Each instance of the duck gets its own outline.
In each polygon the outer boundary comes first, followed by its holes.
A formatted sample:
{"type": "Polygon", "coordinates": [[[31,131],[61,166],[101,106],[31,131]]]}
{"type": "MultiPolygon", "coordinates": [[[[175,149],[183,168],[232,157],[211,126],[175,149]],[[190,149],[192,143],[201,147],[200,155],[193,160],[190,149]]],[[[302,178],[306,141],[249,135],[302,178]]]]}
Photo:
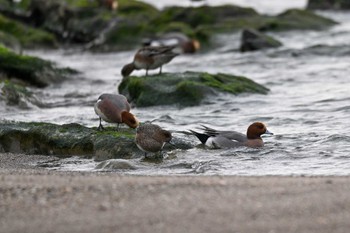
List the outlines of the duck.
{"type": "Polygon", "coordinates": [[[127,77],[135,70],[146,69],[146,76],[148,76],[148,70],[160,68],[159,74],[161,74],[163,65],[168,63],[175,57],[179,55],[179,53],[172,52],[175,46],[147,46],[138,50],[135,55],[133,62],[125,65],[122,69],[121,73],[123,77],[127,77]]]}
{"type": "Polygon", "coordinates": [[[160,36],[152,38],[144,38],[142,42],[143,46],[175,46],[178,50],[179,48],[179,53],[190,54],[197,52],[200,48],[200,43],[198,40],[189,38],[188,36],[182,33],[178,32],[170,32],[160,36]]]}
{"type": "Polygon", "coordinates": [[[168,131],[163,129],[158,125],[151,123],[145,123],[141,125],[136,129],[136,131],[135,142],[138,148],[145,153],[146,158],[148,153],[156,153],[162,150],[165,144],[170,142],[172,138],[172,134],[168,131]]]}
{"type": "Polygon", "coordinates": [[[103,130],[104,128],[101,121],[104,120],[105,122],[114,123],[118,123],[117,129],[119,129],[119,124],[124,123],[131,128],[137,128],[139,124],[138,119],[134,115],[130,113],[130,105],[127,99],[124,95],[104,93],[105,94],[100,95],[97,101],[94,106],[95,113],[99,116],[100,122],[97,130],[103,130]]]}
{"type": "Polygon", "coordinates": [[[262,122],[254,122],[248,127],[246,135],[235,131],[220,131],[206,126],[202,126],[204,131],[203,133],[199,133],[193,130],[189,131],[198,138],[202,143],[210,148],[220,149],[227,148],[232,148],[244,146],[246,147],[255,148],[263,147],[264,143],[260,135],[267,134],[273,135],[262,122]]]}

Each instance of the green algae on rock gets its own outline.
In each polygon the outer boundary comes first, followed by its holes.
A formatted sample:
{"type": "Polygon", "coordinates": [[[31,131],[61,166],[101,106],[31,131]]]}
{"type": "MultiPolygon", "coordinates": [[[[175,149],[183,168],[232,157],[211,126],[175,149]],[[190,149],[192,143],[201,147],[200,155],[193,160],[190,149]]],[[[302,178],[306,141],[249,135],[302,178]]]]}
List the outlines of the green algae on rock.
{"type": "Polygon", "coordinates": [[[321,30],[334,25],[338,23],[333,20],[319,15],[318,15],[309,10],[291,9],[275,17],[272,17],[266,21],[264,25],[259,27],[259,30],[268,31],[274,31],[297,30],[321,30]]]}
{"type": "Polygon", "coordinates": [[[137,106],[141,107],[161,105],[169,105],[190,106],[199,105],[208,96],[216,95],[220,92],[225,92],[233,94],[238,94],[246,92],[252,93],[265,94],[269,91],[269,89],[245,77],[219,73],[220,74],[213,74],[197,72],[187,72],[183,73],[166,73],[159,75],[140,77],[132,76],[124,78],[118,88],[120,93],[128,97],[129,100],[137,106]]]}
{"type": "Polygon", "coordinates": [[[5,75],[9,79],[16,79],[31,85],[38,87],[43,87],[47,86],[52,83],[60,82],[74,75],[78,72],[71,69],[65,68],[56,68],[53,63],[36,57],[21,55],[19,55],[4,47],[0,46],[0,72],[5,75]]]}
{"type": "Polygon", "coordinates": [[[336,10],[346,10],[350,9],[350,1],[346,0],[308,0],[308,3],[307,8],[310,9],[314,9],[331,10],[329,9],[336,10]]]}
{"type": "Polygon", "coordinates": [[[0,102],[3,101],[8,105],[11,106],[17,106],[22,109],[28,109],[32,107],[33,105],[35,106],[39,106],[42,104],[41,103],[30,90],[24,86],[19,84],[14,83],[8,80],[4,80],[6,81],[0,81],[0,102]]]}
{"type": "MultiPolygon", "coordinates": [[[[144,153],[138,149],[134,141],[135,129],[121,128],[117,132],[115,127],[106,127],[106,131],[98,131],[97,128],[89,128],[76,123],[60,125],[48,123],[24,122],[0,122],[0,152],[6,152],[32,154],[53,155],[60,157],[81,156],[91,158],[93,157],[96,161],[100,161],[110,159],[125,159],[137,157],[142,157],[144,153]]],[[[192,148],[192,145],[174,139],[174,143],[177,148],[187,149],[192,148]]]]}
{"type": "Polygon", "coordinates": [[[7,33],[11,35],[17,39],[21,44],[25,48],[48,47],[57,47],[57,43],[54,35],[46,31],[29,26],[22,23],[8,18],[0,14],[0,32],[7,33]]]}

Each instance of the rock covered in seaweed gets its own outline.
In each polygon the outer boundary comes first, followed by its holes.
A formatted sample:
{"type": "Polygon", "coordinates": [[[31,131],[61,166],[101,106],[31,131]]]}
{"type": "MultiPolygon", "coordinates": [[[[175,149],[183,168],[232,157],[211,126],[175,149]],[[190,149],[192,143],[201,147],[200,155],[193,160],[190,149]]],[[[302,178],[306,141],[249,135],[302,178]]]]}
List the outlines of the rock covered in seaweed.
{"type": "MultiPolygon", "coordinates": [[[[317,30],[326,28],[335,24],[335,22],[307,10],[291,10],[276,16],[261,15],[251,8],[228,5],[217,6],[183,7],[174,6],[159,10],[149,4],[133,0],[118,0],[118,9],[112,11],[103,7],[98,7],[98,1],[84,0],[75,1],[69,0],[24,0],[11,7],[0,7],[0,26],[1,24],[1,13],[7,17],[5,21],[9,22],[9,18],[17,24],[16,28],[23,33],[17,34],[9,27],[9,33],[27,47],[33,46],[32,42],[26,42],[27,37],[36,42],[35,46],[52,46],[58,41],[73,45],[79,44],[85,49],[101,51],[114,51],[134,48],[141,43],[142,38],[169,32],[181,32],[192,38],[199,40],[204,47],[210,45],[212,34],[223,32],[231,32],[247,28],[266,30],[283,30],[306,29],[317,30]],[[31,36],[24,36],[26,26],[31,36]]],[[[0,0],[0,6],[8,4],[8,0],[0,0]]]]}
{"type": "Polygon", "coordinates": [[[308,0],[308,3],[307,8],[310,9],[318,9],[327,10],[331,9],[336,10],[346,10],[350,9],[350,1],[346,0],[308,0]]]}
{"type": "Polygon", "coordinates": [[[210,96],[216,95],[220,92],[225,92],[233,94],[238,94],[247,92],[252,93],[267,94],[269,89],[249,79],[244,77],[225,74],[213,74],[197,72],[186,72],[184,73],[166,73],[158,75],[143,77],[129,76],[131,77],[124,78],[118,88],[120,93],[128,97],[129,100],[137,106],[143,107],[147,106],[166,105],[192,106],[201,104],[202,101],[210,96]]]}
{"type": "MultiPolygon", "coordinates": [[[[107,127],[105,131],[99,131],[94,128],[89,128],[75,123],[62,125],[48,123],[22,122],[0,122],[0,152],[5,152],[48,155],[55,155],[61,157],[69,157],[75,155],[87,157],[92,157],[98,161],[110,159],[126,159],[143,156],[143,152],[138,149],[134,141],[135,130],[123,128],[116,132],[115,128],[107,127]]],[[[179,139],[175,139],[173,142],[178,149],[188,149],[193,147],[192,145],[179,139]]],[[[170,146],[167,150],[172,148],[170,146]]]]}
{"type": "Polygon", "coordinates": [[[76,74],[78,72],[71,69],[65,68],[57,68],[53,63],[36,57],[23,55],[19,55],[4,47],[0,46],[0,71],[4,77],[3,78],[19,80],[27,84],[32,85],[38,87],[45,87],[52,83],[59,83],[76,74]]]}
{"type": "Polygon", "coordinates": [[[321,30],[334,25],[338,23],[333,20],[319,15],[308,10],[295,9],[291,9],[274,17],[271,17],[265,21],[263,25],[257,28],[262,31],[276,31],[297,30],[321,30]]]}

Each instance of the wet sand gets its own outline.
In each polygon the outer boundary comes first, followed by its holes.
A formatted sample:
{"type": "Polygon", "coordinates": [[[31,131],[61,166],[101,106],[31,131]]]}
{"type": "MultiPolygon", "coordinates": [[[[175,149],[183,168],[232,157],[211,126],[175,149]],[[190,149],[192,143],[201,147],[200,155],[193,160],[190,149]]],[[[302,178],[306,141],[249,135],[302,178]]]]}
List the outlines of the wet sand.
{"type": "Polygon", "coordinates": [[[229,232],[277,232],[317,232],[321,233],[350,232],[350,177],[290,177],[268,176],[261,177],[217,176],[179,176],[175,177],[133,176],[126,176],[110,173],[57,172],[34,167],[34,162],[54,159],[54,157],[5,154],[0,154],[0,232],[8,233],[21,232],[45,233],[52,232],[100,232],[229,232]]]}

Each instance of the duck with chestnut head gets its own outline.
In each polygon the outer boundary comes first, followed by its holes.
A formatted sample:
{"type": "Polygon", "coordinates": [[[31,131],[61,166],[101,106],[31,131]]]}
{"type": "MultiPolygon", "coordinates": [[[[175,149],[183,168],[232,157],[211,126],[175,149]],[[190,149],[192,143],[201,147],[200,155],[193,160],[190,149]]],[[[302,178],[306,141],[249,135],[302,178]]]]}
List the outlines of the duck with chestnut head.
{"type": "Polygon", "coordinates": [[[189,131],[194,135],[205,145],[211,148],[233,148],[243,146],[254,148],[264,147],[264,143],[261,137],[264,134],[270,134],[270,135],[274,134],[267,130],[266,126],[260,122],[255,122],[248,127],[246,135],[235,131],[221,131],[217,130],[204,126],[202,128],[204,132],[200,133],[192,130],[189,131]]]}
{"type": "Polygon", "coordinates": [[[110,123],[117,123],[119,129],[119,124],[124,123],[131,128],[135,128],[139,125],[139,121],[137,119],[134,115],[130,113],[130,105],[127,100],[125,96],[117,94],[111,94],[105,93],[100,96],[94,106],[95,113],[99,116],[100,122],[98,129],[100,130],[104,129],[101,122],[103,120],[110,123]]]}

